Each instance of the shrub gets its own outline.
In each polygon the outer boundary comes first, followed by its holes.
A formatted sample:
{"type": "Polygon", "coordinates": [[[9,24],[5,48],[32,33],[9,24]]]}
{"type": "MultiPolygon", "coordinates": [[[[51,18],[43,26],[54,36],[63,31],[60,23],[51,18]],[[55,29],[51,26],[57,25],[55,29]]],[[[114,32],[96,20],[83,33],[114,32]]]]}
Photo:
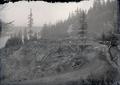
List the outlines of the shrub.
{"type": "Polygon", "coordinates": [[[22,45],[23,43],[21,39],[16,37],[8,39],[7,43],[6,43],[5,47],[18,46],[22,45]]]}

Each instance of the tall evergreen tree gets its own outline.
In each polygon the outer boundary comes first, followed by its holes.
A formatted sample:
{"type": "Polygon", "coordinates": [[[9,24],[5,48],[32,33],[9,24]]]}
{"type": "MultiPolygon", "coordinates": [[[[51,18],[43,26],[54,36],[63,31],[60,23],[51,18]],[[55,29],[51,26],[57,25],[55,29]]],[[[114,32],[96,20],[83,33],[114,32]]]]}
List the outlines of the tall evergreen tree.
{"type": "Polygon", "coordinates": [[[118,12],[117,10],[117,19],[118,23],[116,24],[118,24],[117,29],[118,27],[118,31],[120,34],[120,15],[119,17],[120,9],[120,1],[118,0],[117,1],[118,4],[117,5],[118,10],[117,8],[118,12]]]}
{"type": "Polygon", "coordinates": [[[31,30],[33,24],[33,20],[32,15],[33,17],[32,13],[32,9],[30,9],[30,13],[28,19],[29,20],[28,22],[28,26],[31,30]]]}
{"type": "Polygon", "coordinates": [[[85,11],[81,11],[78,18],[79,22],[79,27],[77,31],[77,34],[79,38],[80,41],[79,44],[80,42],[79,46],[81,49],[81,51],[83,51],[86,45],[87,35],[87,28],[86,15],[85,11]]]}
{"type": "Polygon", "coordinates": [[[82,41],[82,45],[83,44],[87,43],[85,42],[86,40],[87,35],[86,37],[87,31],[87,26],[86,17],[86,13],[83,11],[82,11],[79,18],[81,18],[79,20],[80,26],[78,30],[78,35],[80,39],[82,41]]]}
{"type": "Polygon", "coordinates": [[[33,29],[32,31],[33,24],[33,20],[32,16],[33,18],[32,9],[30,9],[30,13],[28,17],[28,26],[29,30],[28,35],[29,33],[29,38],[32,38],[33,34],[33,29]]]}
{"type": "Polygon", "coordinates": [[[0,19],[0,38],[2,34],[2,21],[0,19]]]}

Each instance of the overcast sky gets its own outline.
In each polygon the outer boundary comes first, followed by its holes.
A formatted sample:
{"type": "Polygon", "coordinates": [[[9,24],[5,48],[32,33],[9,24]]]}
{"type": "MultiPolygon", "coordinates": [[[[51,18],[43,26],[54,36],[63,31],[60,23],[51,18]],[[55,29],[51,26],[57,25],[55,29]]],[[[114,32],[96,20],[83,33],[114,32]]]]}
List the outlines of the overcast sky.
{"type": "Polygon", "coordinates": [[[6,22],[8,22],[14,20],[13,24],[16,26],[27,26],[28,20],[28,16],[30,11],[30,7],[32,9],[33,17],[34,21],[33,19],[34,26],[41,26],[45,23],[54,23],[59,20],[64,20],[68,18],[69,13],[74,12],[77,8],[81,8],[82,9],[87,10],[92,6],[93,2],[93,0],[88,0],[90,1],[86,0],[88,1],[75,2],[63,3],[49,3],[41,1],[35,1],[37,2],[33,1],[29,2],[25,1],[21,1],[13,3],[8,3],[1,13],[1,18],[6,22]]]}

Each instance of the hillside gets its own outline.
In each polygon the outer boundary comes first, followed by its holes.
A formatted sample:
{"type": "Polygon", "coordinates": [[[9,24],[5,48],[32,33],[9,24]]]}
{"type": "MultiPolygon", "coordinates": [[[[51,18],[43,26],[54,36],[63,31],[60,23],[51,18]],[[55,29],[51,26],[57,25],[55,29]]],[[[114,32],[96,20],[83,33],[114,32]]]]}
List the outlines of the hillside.
{"type": "Polygon", "coordinates": [[[101,45],[96,42],[86,45],[85,49],[82,51],[80,46],[76,39],[73,38],[73,39],[66,40],[68,39],[57,40],[41,39],[37,40],[33,40],[29,41],[26,43],[17,47],[16,46],[8,47],[4,48],[0,50],[1,52],[0,56],[2,60],[1,60],[2,65],[4,65],[2,69],[4,70],[2,74],[3,74],[3,78],[5,82],[15,82],[19,83],[22,82],[26,81],[25,82],[29,81],[29,83],[32,82],[28,80],[30,80],[38,82],[40,82],[42,78],[43,83],[46,83],[43,81],[49,80],[51,80],[47,82],[55,82],[56,78],[57,79],[61,81],[70,81],[71,79],[75,80],[80,79],[85,79],[90,78],[101,79],[105,78],[107,79],[111,79],[111,77],[115,77],[114,71],[113,73],[112,70],[113,69],[114,69],[110,64],[108,59],[107,58],[108,55],[106,53],[107,49],[108,48],[101,45]]]}

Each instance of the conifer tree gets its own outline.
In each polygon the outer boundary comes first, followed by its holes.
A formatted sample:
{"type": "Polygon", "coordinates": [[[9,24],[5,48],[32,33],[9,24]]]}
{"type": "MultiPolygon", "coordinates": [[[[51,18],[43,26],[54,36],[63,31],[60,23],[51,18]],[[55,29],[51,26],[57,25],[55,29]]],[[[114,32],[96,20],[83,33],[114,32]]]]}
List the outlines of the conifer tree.
{"type": "Polygon", "coordinates": [[[87,28],[86,15],[85,11],[81,11],[80,15],[79,19],[80,18],[79,20],[80,26],[77,33],[81,43],[80,45],[82,51],[83,50],[86,44],[87,36],[87,28]]]}
{"type": "Polygon", "coordinates": [[[32,38],[33,34],[32,28],[33,26],[33,20],[32,16],[33,18],[32,9],[30,9],[30,13],[28,17],[28,24],[29,32],[28,30],[29,38],[32,38]]]}

